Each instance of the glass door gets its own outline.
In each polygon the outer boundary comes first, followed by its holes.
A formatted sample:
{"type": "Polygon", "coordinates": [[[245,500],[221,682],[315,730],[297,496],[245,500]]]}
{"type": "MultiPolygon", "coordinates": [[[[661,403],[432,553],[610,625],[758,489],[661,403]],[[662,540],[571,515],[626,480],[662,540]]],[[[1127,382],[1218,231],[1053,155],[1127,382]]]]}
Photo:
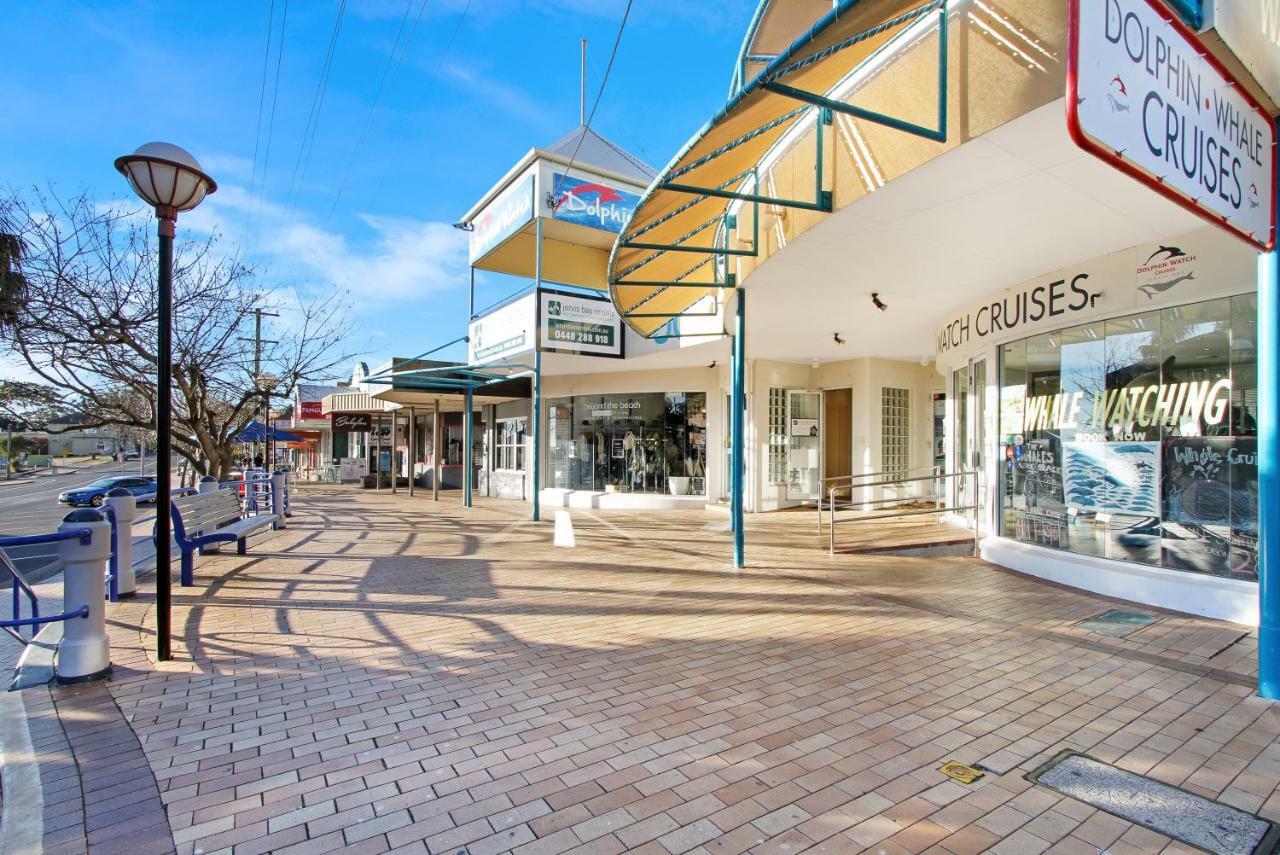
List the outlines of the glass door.
{"type": "Polygon", "coordinates": [[[971,422],[969,433],[970,445],[967,463],[969,469],[976,471],[976,485],[977,494],[971,503],[978,506],[973,516],[980,531],[984,532],[988,530],[986,499],[987,492],[986,451],[987,421],[987,359],[982,358],[971,360],[969,367],[969,392],[970,400],[969,411],[971,422]]]}
{"type": "Polygon", "coordinates": [[[822,392],[789,390],[787,394],[788,426],[788,474],[786,496],[788,500],[816,500],[818,496],[821,467],[821,422],[822,392]]]}
{"type": "MultiPolygon", "coordinates": [[[[970,388],[969,365],[953,370],[951,386],[951,399],[953,403],[951,432],[952,438],[951,473],[961,472],[969,470],[969,418],[970,388]]],[[[952,497],[952,507],[966,507],[973,504],[969,481],[960,477],[951,477],[949,487],[952,497]]],[[[963,512],[967,520],[972,520],[972,512],[967,510],[963,512]]]]}
{"type": "Polygon", "coordinates": [[[727,501],[731,498],[731,440],[732,394],[725,396],[723,431],[724,440],[722,444],[723,452],[723,465],[721,481],[721,498],[727,501]]]}

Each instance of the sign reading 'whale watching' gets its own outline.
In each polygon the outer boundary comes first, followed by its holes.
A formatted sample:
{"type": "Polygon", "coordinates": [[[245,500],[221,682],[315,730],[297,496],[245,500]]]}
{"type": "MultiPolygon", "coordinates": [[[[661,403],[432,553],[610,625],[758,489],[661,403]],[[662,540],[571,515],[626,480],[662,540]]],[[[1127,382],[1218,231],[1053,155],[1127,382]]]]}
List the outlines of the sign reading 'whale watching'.
{"type": "Polygon", "coordinates": [[[1067,94],[1068,126],[1075,143],[1171,199],[1265,250],[1273,246],[1275,223],[1276,128],[1263,108],[1182,22],[1156,0],[1071,0],[1067,94]]]}

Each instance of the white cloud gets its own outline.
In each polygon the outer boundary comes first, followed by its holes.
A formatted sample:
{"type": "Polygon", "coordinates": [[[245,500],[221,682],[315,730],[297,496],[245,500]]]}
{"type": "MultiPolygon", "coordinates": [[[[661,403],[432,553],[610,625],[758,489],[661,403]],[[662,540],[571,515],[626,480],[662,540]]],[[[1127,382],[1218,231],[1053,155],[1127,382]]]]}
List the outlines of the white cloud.
{"type": "Polygon", "coordinates": [[[468,236],[447,223],[364,214],[358,216],[368,230],[367,236],[351,237],[313,224],[270,200],[255,201],[243,185],[224,184],[198,208],[180,216],[180,230],[199,235],[221,233],[230,244],[239,245],[252,261],[258,261],[273,282],[288,285],[324,285],[344,290],[363,301],[387,302],[413,300],[466,284],[468,236]]]}
{"type": "Polygon", "coordinates": [[[390,302],[411,300],[464,285],[467,260],[467,236],[446,223],[361,215],[361,219],[373,232],[373,239],[366,248],[352,248],[346,238],[308,224],[297,223],[285,229],[270,250],[280,260],[288,259],[308,269],[318,278],[361,298],[390,302]]]}
{"type": "Polygon", "coordinates": [[[199,158],[199,162],[206,173],[219,183],[229,178],[242,179],[251,179],[254,164],[251,159],[235,155],[211,153],[199,158]]]}
{"type": "Polygon", "coordinates": [[[471,96],[483,96],[484,100],[497,105],[506,111],[526,119],[543,128],[556,127],[546,109],[532,96],[518,88],[488,76],[480,69],[477,60],[471,58],[464,61],[446,62],[440,70],[441,76],[447,81],[471,96]]]}

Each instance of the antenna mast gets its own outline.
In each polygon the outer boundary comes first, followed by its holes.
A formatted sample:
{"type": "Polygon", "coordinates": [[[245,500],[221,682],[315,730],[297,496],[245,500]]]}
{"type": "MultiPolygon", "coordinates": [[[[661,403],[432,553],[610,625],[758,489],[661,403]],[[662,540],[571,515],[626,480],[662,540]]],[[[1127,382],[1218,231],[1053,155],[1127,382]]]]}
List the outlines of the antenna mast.
{"type": "Polygon", "coordinates": [[[585,79],[586,71],[586,61],[587,39],[582,37],[581,43],[580,78],[580,126],[585,125],[585,115],[586,83],[585,79]]]}

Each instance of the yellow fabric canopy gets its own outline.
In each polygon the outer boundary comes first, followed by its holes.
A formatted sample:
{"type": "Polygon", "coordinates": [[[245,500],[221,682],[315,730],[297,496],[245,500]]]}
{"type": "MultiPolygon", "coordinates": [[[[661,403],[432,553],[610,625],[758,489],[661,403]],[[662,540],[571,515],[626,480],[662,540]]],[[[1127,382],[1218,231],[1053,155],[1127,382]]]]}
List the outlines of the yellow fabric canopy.
{"type": "MultiPolygon", "coordinates": [[[[821,96],[832,89],[904,29],[929,14],[936,20],[944,3],[909,0],[844,0],[765,66],[703,127],[657,177],[641,200],[628,227],[614,244],[608,267],[609,290],[615,306],[634,331],[647,335],[721,286],[715,262],[688,248],[750,250],[762,224],[755,222],[755,205],[670,188],[670,183],[815,202],[819,196],[813,173],[818,165],[814,145],[807,158],[793,159],[788,176],[754,171],[763,158],[796,126],[813,120],[814,106],[767,88],[767,84],[781,84],[821,96]],[[682,246],[687,251],[634,247],[633,243],[682,246]],[[727,211],[742,206],[732,229],[722,221],[727,211]],[[707,288],[669,287],[673,282],[703,285],[707,288]],[[632,311],[649,315],[671,314],[660,317],[626,317],[632,311]]],[[[792,209],[792,216],[820,219],[822,212],[792,209]]],[[[759,205],[762,219],[766,210],[780,206],[759,205]]]]}

